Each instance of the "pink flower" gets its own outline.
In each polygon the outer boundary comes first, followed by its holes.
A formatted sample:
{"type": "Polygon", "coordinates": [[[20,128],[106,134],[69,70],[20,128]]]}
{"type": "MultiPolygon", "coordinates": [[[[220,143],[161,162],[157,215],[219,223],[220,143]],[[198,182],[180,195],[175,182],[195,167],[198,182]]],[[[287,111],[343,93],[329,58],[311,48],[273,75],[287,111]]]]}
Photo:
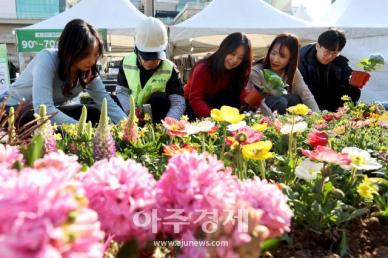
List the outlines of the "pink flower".
{"type": "Polygon", "coordinates": [[[244,181],[240,184],[241,188],[241,200],[247,202],[252,208],[262,210],[261,223],[269,229],[271,237],[282,235],[285,231],[290,231],[290,225],[293,214],[287,203],[288,199],[276,185],[268,183],[266,180],[261,180],[257,177],[244,181]]]}
{"type": "Polygon", "coordinates": [[[72,194],[67,192],[59,193],[69,182],[74,174],[66,173],[59,173],[55,170],[49,169],[36,170],[30,168],[26,168],[20,172],[17,177],[11,178],[5,183],[9,187],[1,188],[0,206],[7,207],[7,213],[0,213],[0,233],[8,231],[12,225],[13,221],[18,217],[20,212],[43,212],[55,226],[62,223],[67,220],[67,215],[71,210],[76,208],[78,205],[72,194]]]}
{"type": "Polygon", "coordinates": [[[328,136],[326,132],[322,131],[313,131],[315,132],[310,132],[307,138],[307,141],[310,146],[314,148],[315,148],[318,146],[326,146],[328,142],[328,136]]]}
{"type": "Polygon", "coordinates": [[[15,162],[19,161],[21,162],[23,158],[22,153],[21,155],[17,147],[8,145],[0,144],[0,167],[11,168],[15,163],[15,162]]]}
{"type": "Polygon", "coordinates": [[[326,128],[327,126],[327,122],[324,120],[319,120],[315,122],[313,126],[316,130],[322,130],[326,128]]]}
{"type": "Polygon", "coordinates": [[[89,207],[96,211],[101,222],[103,230],[108,234],[112,234],[117,241],[125,241],[135,238],[142,244],[154,237],[152,230],[152,222],[145,225],[136,222],[135,218],[141,213],[145,217],[152,218],[152,210],[156,209],[155,193],[156,183],[153,177],[146,168],[132,160],[124,160],[119,157],[114,157],[109,160],[102,160],[94,164],[90,169],[81,179],[89,201],[89,207]]]}
{"type": "Polygon", "coordinates": [[[263,133],[257,131],[250,127],[244,127],[236,131],[233,131],[232,134],[238,142],[242,145],[244,145],[252,143],[259,141],[264,137],[263,133]]]}
{"type": "Polygon", "coordinates": [[[267,123],[268,126],[272,125],[273,123],[271,119],[272,118],[270,118],[267,116],[266,116],[262,118],[259,123],[261,124],[266,123],[267,123]]]}
{"type": "Polygon", "coordinates": [[[45,248],[49,243],[50,240],[49,235],[52,230],[53,230],[53,226],[49,220],[45,218],[39,217],[32,213],[25,213],[27,214],[20,213],[20,215],[13,223],[9,233],[6,238],[0,238],[0,245],[4,247],[0,249],[0,253],[1,257],[43,257],[43,253],[45,252],[45,248]],[[8,253],[13,253],[13,256],[3,256],[8,253]]]}
{"type": "Polygon", "coordinates": [[[135,108],[136,110],[134,99],[132,95],[131,94],[129,101],[130,107],[130,111],[127,119],[125,122],[123,130],[123,140],[126,142],[136,142],[139,137],[138,131],[138,127],[135,108]]]}
{"type": "Polygon", "coordinates": [[[39,169],[27,168],[20,171],[17,176],[7,178],[0,187],[0,206],[4,212],[0,212],[0,257],[13,257],[17,258],[32,257],[101,257],[102,247],[102,242],[104,235],[100,228],[95,212],[85,207],[85,198],[74,180],[74,173],[60,173],[51,167],[39,169]],[[80,222],[85,216],[90,218],[83,227],[80,222]],[[88,214],[95,214],[91,218],[88,214]],[[4,188],[3,184],[9,186],[4,188]]]}
{"type": "MultiPolygon", "coordinates": [[[[203,258],[210,257],[208,250],[205,246],[184,246],[181,248],[181,252],[179,256],[178,254],[178,258],[203,258]]],[[[181,240],[184,241],[191,242],[195,241],[199,241],[195,236],[195,234],[190,229],[182,234],[181,240]]]]}
{"type": "Polygon", "coordinates": [[[101,258],[101,254],[103,253],[103,245],[100,240],[104,239],[104,234],[100,228],[100,223],[98,220],[98,216],[96,212],[90,209],[85,209],[84,211],[76,216],[74,223],[73,223],[67,227],[61,228],[62,232],[61,233],[67,235],[71,234],[78,236],[71,242],[71,246],[68,246],[68,243],[63,243],[61,246],[65,247],[61,250],[63,257],[68,258],[86,257],[91,258],[101,258]]]}
{"type": "Polygon", "coordinates": [[[235,177],[231,177],[231,170],[225,168],[222,162],[217,160],[215,156],[212,156],[206,153],[201,154],[193,153],[182,153],[171,158],[157,185],[157,199],[158,213],[164,221],[163,228],[163,232],[178,234],[187,230],[195,230],[201,227],[201,219],[197,220],[201,214],[201,210],[212,212],[219,212],[226,208],[235,206],[238,190],[238,186],[235,177]],[[179,216],[174,215],[174,211],[179,214],[179,216]],[[177,225],[175,229],[175,233],[173,225],[177,225]],[[168,225],[166,221],[172,224],[168,225]]]}
{"type": "Polygon", "coordinates": [[[129,143],[130,142],[136,142],[139,137],[138,130],[138,126],[136,122],[128,120],[128,121],[125,122],[125,125],[123,131],[124,131],[123,136],[124,141],[129,143]]]}
{"type": "Polygon", "coordinates": [[[74,174],[79,172],[81,168],[81,165],[77,162],[78,158],[77,156],[73,155],[67,155],[60,150],[56,152],[51,152],[47,154],[41,159],[35,161],[34,164],[34,168],[39,169],[47,168],[51,168],[56,170],[59,172],[64,172],[74,174]]]}
{"type": "Polygon", "coordinates": [[[279,119],[275,119],[274,122],[274,126],[279,132],[283,126],[283,124],[279,119]]]}
{"type": "Polygon", "coordinates": [[[348,165],[352,162],[348,154],[340,153],[335,152],[335,151],[328,147],[324,146],[317,146],[315,150],[312,151],[303,149],[302,154],[308,157],[312,160],[314,160],[341,165],[348,165]]]}
{"type": "Polygon", "coordinates": [[[188,135],[186,129],[186,123],[183,121],[179,121],[174,118],[170,117],[166,117],[165,119],[161,121],[163,125],[167,130],[167,134],[170,136],[178,136],[180,137],[188,135]]]}

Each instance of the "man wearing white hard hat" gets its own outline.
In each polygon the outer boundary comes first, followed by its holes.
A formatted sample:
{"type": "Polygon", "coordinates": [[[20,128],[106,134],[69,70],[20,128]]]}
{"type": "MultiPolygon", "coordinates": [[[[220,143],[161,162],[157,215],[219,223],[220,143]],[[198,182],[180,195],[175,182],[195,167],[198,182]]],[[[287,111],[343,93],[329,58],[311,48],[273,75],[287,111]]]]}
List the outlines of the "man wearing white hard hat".
{"type": "Polygon", "coordinates": [[[118,74],[117,81],[116,94],[120,105],[125,112],[129,113],[129,95],[133,96],[136,107],[141,107],[145,104],[150,104],[152,112],[153,122],[158,122],[166,117],[172,117],[179,120],[185,110],[185,101],[183,95],[183,88],[179,72],[176,67],[170,60],[166,59],[165,51],[168,43],[166,26],[159,20],[152,17],[148,17],[139,23],[136,29],[135,44],[135,50],[124,58],[118,74]]]}

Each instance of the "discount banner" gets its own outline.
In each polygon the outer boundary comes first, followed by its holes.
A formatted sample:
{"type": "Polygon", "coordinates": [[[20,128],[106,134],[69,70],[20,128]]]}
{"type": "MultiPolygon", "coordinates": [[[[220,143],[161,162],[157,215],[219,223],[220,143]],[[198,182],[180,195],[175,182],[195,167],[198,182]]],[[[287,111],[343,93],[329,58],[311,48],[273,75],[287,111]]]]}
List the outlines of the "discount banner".
{"type": "Polygon", "coordinates": [[[18,42],[18,52],[38,52],[45,48],[52,48],[56,47],[57,43],[57,39],[58,39],[60,35],[62,30],[54,29],[56,30],[49,30],[47,29],[43,30],[16,30],[18,42]]]}
{"type": "MultiPolygon", "coordinates": [[[[53,48],[57,47],[57,43],[62,31],[61,29],[36,29],[34,30],[16,30],[18,48],[18,52],[38,52],[45,48],[53,48]]],[[[102,29],[98,31],[102,38],[105,43],[107,36],[107,31],[102,29]]]]}

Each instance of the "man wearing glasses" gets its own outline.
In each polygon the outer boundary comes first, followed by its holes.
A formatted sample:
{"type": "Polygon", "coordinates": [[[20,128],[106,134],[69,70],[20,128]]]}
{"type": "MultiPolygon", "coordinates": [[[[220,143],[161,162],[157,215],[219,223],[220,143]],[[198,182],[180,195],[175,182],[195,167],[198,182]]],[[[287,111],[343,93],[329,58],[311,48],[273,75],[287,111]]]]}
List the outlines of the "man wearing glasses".
{"type": "Polygon", "coordinates": [[[360,89],[354,86],[349,83],[353,69],[348,64],[348,59],[340,54],[346,43],[346,38],[344,33],[336,29],[331,29],[322,33],[319,37],[317,43],[310,44],[302,47],[300,52],[299,69],[305,81],[313,95],[320,109],[334,112],[344,104],[341,98],[344,95],[349,96],[353,102],[358,101],[361,93],[360,89]]]}

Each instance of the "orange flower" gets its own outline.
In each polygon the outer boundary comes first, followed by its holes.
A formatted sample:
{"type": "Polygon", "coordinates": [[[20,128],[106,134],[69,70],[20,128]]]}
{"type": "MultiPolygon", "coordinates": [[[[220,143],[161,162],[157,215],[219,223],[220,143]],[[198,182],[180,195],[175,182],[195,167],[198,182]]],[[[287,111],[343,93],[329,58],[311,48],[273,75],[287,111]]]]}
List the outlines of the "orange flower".
{"type": "Polygon", "coordinates": [[[179,121],[175,119],[170,117],[166,117],[165,119],[161,121],[163,125],[167,130],[167,134],[170,136],[178,136],[182,137],[183,136],[187,136],[188,134],[186,130],[186,122],[182,121],[179,121]]]}
{"type": "Polygon", "coordinates": [[[172,144],[170,145],[164,145],[163,151],[163,155],[164,155],[167,157],[171,157],[175,155],[180,154],[184,152],[188,152],[190,153],[197,152],[197,147],[192,145],[186,144],[180,144],[182,145],[176,144],[172,144]]]}

